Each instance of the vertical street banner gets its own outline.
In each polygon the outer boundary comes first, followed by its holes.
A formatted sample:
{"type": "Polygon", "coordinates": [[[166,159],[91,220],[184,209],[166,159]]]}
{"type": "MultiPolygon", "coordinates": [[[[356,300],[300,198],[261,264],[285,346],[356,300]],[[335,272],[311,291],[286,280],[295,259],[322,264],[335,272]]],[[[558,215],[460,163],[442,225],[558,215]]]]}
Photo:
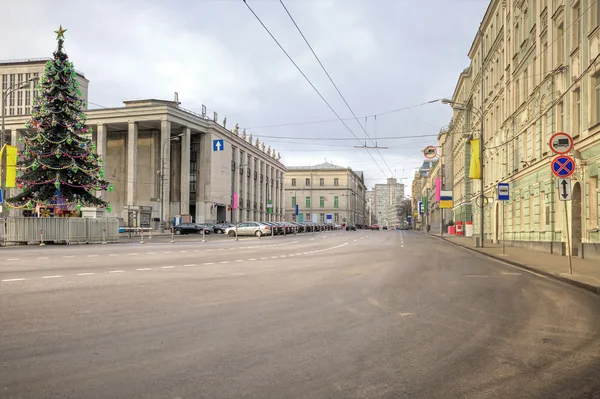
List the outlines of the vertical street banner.
{"type": "Polygon", "coordinates": [[[428,200],[427,196],[423,196],[422,199],[423,209],[423,213],[427,213],[428,211],[428,200]]]}
{"type": "Polygon", "coordinates": [[[17,153],[17,146],[5,145],[0,152],[0,164],[6,159],[6,176],[2,176],[2,179],[4,179],[6,189],[7,188],[16,188],[16,175],[17,153]],[[6,158],[3,157],[6,152],[6,158]]]}
{"type": "Polygon", "coordinates": [[[239,205],[239,198],[238,193],[234,193],[233,196],[233,209],[238,209],[239,205]]]}
{"type": "Polygon", "coordinates": [[[438,202],[440,201],[441,187],[441,178],[436,178],[435,182],[436,186],[435,185],[436,201],[438,202]]]}
{"type": "Polygon", "coordinates": [[[470,140],[471,152],[471,156],[469,174],[469,179],[481,179],[481,172],[480,174],[481,169],[480,148],[480,139],[474,139],[470,140]]]}
{"type": "Polygon", "coordinates": [[[267,208],[268,210],[268,214],[272,214],[273,212],[273,207],[272,200],[268,200],[267,208]]]}

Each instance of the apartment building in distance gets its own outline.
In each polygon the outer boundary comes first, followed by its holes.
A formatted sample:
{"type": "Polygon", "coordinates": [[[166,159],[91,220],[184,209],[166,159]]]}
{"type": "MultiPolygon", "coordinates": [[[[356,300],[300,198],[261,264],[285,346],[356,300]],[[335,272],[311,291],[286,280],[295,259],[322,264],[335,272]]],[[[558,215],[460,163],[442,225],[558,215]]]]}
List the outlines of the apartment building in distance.
{"type": "Polygon", "coordinates": [[[598,174],[600,167],[600,4],[594,0],[491,0],[468,54],[471,63],[460,75],[451,101],[464,106],[461,110],[455,108],[448,132],[453,135],[453,188],[455,221],[473,221],[475,232],[479,232],[481,215],[484,221],[485,239],[551,252],[600,257],[599,196],[598,174]],[[572,176],[572,200],[567,202],[566,217],[563,202],[559,200],[557,180],[549,166],[554,155],[547,144],[555,132],[566,132],[574,138],[574,147],[570,153],[577,165],[572,176]],[[469,179],[471,156],[470,138],[480,138],[481,123],[483,127],[484,152],[482,156],[484,168],[484,189],[481,193],[480,180],[469,179]],[[510,201],[497,201],[498,182],[510,183],[510,201]],[[483,209],[479,206],[482,194],[488,200],[483,209]]]}
{"type": "Polygon", "coordinates": [[[325,223],[329,221],[332,223],[347,224],[351,223],[362,226],[368,223],[366,209],[366,190],[363,173],[359,171],[355,171],[348,167],[344,167],[325,162],[321,164],[312,166],[297,166],[287,167],[285,179],[285,219],[289,221],[309,221],[325,223]],[[296,206],[299,210],[296,216],[296,206]]]}
{"type": "Polygon", "coordinates": [[[399,184],[395,178],[388,178],[386,184],[375,184],[373,189],[374,195],[374,204],[373,211],[377,222],[381,225],[391,226],[394,222],[389,219],[389,215],[393,215],[395,211],[391,211],[390,207],[399,204],[404,198],[404,184],[400,183],[399,184]]]}
{"type": "MultiPolygon", "coordinates": [[[[51,58],[36,58],[34,59],[12,60],[0,60],[0,74],[1,88],[3,93],[10,88],[17,89],[12,91],[6,96],[4,115],[11,116],[30,115],[32,110],[33,100],[38,96],[37,84],[33,82],[29,83],[24,83],[34,79],[38,79],[44,74],[46,62],[51,58]]],[[[85,101],[87,107],[89,81],[87,80],[82,72],[76,71],[76,80],[81,94],[80,98],[85,101]]]]}

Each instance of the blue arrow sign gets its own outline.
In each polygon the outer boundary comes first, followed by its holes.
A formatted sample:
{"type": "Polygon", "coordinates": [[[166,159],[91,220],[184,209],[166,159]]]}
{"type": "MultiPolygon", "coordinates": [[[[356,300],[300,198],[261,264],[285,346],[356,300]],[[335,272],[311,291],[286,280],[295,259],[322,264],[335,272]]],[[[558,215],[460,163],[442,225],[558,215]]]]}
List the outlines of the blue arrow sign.
{"type": "Polygon", "coordinates": [[[216,139],[218,140],[213,140],[213,151],[223,151],[224,149],[224,140],[222,139],[216,139]]]}
{"type": "Polygon", "coordinates": [[[563,155],[561,155],[554,158],[552,162],[552,166],[551,166],[553,174],[560,178],[565,178],[570,176],[574,173],[575,169],[575,162],[573,158],[563,155]]]}

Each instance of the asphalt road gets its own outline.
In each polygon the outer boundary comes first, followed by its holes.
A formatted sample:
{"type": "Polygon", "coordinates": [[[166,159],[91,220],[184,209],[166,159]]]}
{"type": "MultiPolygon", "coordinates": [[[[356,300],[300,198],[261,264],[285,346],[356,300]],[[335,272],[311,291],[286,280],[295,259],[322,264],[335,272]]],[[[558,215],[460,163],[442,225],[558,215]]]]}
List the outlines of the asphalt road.
{"type": "Polygon", "coordinates": [[[326,233],[235,241],[230,240],[138,243],[98,246],[5,248],[0,250],[0,398],[274,398],[394,398],[600,398],[600,296],[499,263],[415,232],[360,231],[326,233]]]}

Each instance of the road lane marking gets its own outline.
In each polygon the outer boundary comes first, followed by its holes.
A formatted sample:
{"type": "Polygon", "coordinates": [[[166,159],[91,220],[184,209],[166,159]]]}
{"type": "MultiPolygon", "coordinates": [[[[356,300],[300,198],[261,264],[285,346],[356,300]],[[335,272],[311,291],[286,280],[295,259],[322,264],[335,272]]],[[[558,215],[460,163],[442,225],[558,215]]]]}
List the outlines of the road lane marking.
{"type": "Polygon", "coordinates": [[[253,258],[252,259],[248,259],[248,261],[255,261],[258,259],[253,258]]]}
{"type": "Polygon", "coordinates": [[[182,250],[178,252],[182,253],[186,253],[188,251],[184,250],[182,250]]]}
{"type": "Polygon", "coordinates": [[[266,257],[262,257],[259,259],[263,260],[267,260],[269,258],[266,257]]]}
{"type": "Polygon", "coordinates": [[[167,269],[171,269],[176,267],[174,266],[164,266],[160,268],[167,269]]]}
{"type": "Polygon", "coordinates": [[[236,260],[235,262],[237,263],[242,262],[244,261],[242,260],[236,260]]]}
{"type": "Polygon", "coordinates": [[[173,253],[170,251],[165,251],[162,253],[167,254],[173,253]]]}
{"type": "Polygon", "coordinates": [[[23,281],[26,279],[22,278],[13,278],[11,279],[4,279],[0,281],[5,282],[10,282],[19,281],[23,281]]]}
{"type": "Polygon", "coordinates": [[[82,273],[76,274],[79,276],[95,275],[97,273],[90,272],[86,272],[88,273],[82,273]]]}
{"type": "Polygon", "coordinates": [[[67,259],[74,258],[74,256],[63,256],[63,258],[67,259]]]}
{"type": "Polygon", "coordinates": [[[109,254],[110,257],[114,257],[118,256],[118,254],[109,254]]]}
{"type": "Polygon", "coordinates": [[[64,277],[61,275],[52,275],[48,276],[44,276],[41,278],[45,279],[49,279],[58,278],[64,277]]]}
{"type": "Polygon", "coordinates": [[[277,259],[279,257],[276,256],[272,256],[269,258],[273,259],[277,259]]]}
{"type": "Polygon", "coordinates": [[[197,265],[195,264],[185,264],[184,267],[194,267],[197,265]]]}
{"type": "Polygon", "coordinates": [[[93,255],[87,255],[86,257],[90,258],[93,257],[98,257],[98,255],[97,255],[91,254],[93,255]]]}
{"type": "Polygon", "coordinates": [[[156,254],[156,252],[147,252],[147,254],[152,255],[156,254]]]}
{"type": "Polygon", "coordinates": [[[36,259],[41,260],[47,260],[50,258],[48,257],[39,257],[36,259]]]}
{"type": "Polygon", "coordinates": [[[399,313],[399,316],[404,317],[410,316],[414,314],[413,313],[409,313],[408,312],[404,313],[399,313]]]}
{"type": "Polygon", "coordinates": [[[514,272],[501,272],[502,275],[516,275],[520,276],[521,274],[522,273],[514,272]]]}
{"type": "Polygon", "coordinates": [[[152,269],[150,268],[139,268],[135,270],[139,271],[147,271],[152,269]]]}
{"type": "Polygon", "coordinates": [[[17,258],[10,258],[12,259],[8,259],[8,261],[19,261],[19,259],[17,258]]]}
{"type": "Polygon", "coordinates": [[[223,261],[218,263],[222,264],[226,264],[231,262],[229,261],[223,261]]]}
{"type": "Polygon", "coordinates": [[[214,262],[205,262],[207,263],[203,263],[203,265],[214,265],[214,262]]]}
{"type": "Polygon", "coordinates": [[[135,256],[140,254],[138,253],[129,253],[128,255],[131,256],[135,256]]]}
{"type": "Polygon", "coordinates": [[[112,271],[107,272],[109,273],[122,273],[126,271],[123,270],[114,270],[112,271]]]}

